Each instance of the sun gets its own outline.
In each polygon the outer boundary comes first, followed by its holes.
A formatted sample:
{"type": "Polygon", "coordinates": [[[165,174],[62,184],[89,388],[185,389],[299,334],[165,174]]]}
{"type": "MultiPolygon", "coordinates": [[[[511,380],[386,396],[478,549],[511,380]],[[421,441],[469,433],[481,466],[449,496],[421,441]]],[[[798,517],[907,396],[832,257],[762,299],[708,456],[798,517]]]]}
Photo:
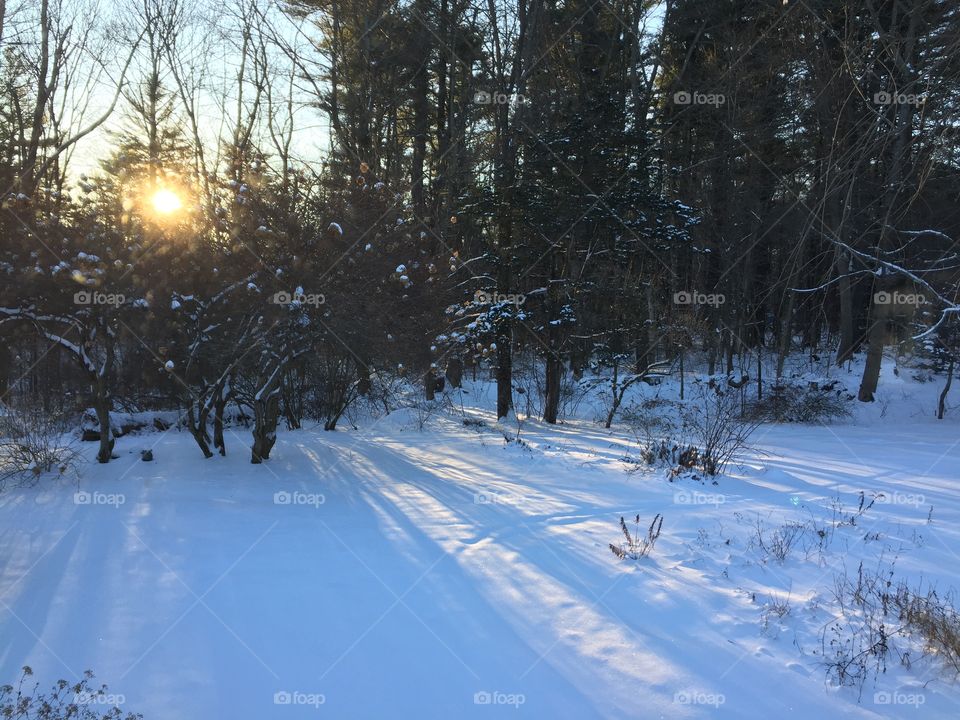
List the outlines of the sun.
{"type": "Polygon", "coordinates": [[[158,213],[166,215],[178,211],[182,206],[182,202],[179,196],[169,189],[161,189],[154,193],[151,199],[152,204],[154,208],[158,213]]]}

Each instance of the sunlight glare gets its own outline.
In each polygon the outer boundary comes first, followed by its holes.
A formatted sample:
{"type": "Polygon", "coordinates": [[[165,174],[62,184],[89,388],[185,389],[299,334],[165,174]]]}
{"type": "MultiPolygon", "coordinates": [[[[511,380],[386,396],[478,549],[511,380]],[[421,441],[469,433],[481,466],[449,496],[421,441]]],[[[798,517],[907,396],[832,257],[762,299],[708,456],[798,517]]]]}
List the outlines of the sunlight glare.
{"type": "Polygon", "coordinates": [[[182,202],[178,195],[171,191],[166,189],[160,189],[152,197],[152,203],[154,208],[158,213],[165,214],[169,214],[179,210],[182,206],[182,202]]]}

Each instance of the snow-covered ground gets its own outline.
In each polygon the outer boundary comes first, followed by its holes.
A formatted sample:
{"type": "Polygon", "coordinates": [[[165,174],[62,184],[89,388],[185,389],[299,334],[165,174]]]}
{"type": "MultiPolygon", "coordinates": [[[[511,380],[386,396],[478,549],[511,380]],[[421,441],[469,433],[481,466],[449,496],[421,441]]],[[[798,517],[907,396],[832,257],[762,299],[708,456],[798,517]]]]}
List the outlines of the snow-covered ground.
{"type": "Polygon", "coordinates": [[[663,468],[636,468],[623,459],[635,451],[624,428],[605,431],[588,416],[553,427],[530,421],[520,426],[521,443],[507,443],[493,421],[490,386],[473,385],[462,397],[468,416],[486,424],[465,426],[457,413],[436,413],[421,432],[415,411],[401,411],[351,430],[283,432],[267,465],[249,465],[246,431],[228,438],[229,456],[203,460],[188,434],[175,431],[120,438],[115,463],[86,467],[78,489],[50,483],[0,494],[0,682],[11,682],[27,663],[44,686],[92,668],[126,709],[152,720],[195,718],[376,718],[491,717],[580,718],[957,717],[960,693],[952,675],[931,659],[915,657],[909,667],[896,661],[861,690],[827,684],[823,652],[840,611],[832,594],[837,574],[894,566],[897,578],[960,589],[960,429],[955,412],[939,423],[932,415],[937,386],[885,375],[881,401],[841,424],[827,426],[763,425],[754,443],[760,451],[711,484],[684,478],[670,483],[663,468]],[[658,512],[664,517],[662,534],[649,558],[618,560],[607,545],[620,542],[619,518],[640,516],[641,533],[658,512]],[[772,533],[790,523],[805,524],[782,563],[768,551],[772,533]],[[883,498],[858,516],[860,495],[883,498]],[[156,462],[141,462],[139,450],[153,446],[156,462]],[[829,528],[825,542],[812,529],[829,528]]]}

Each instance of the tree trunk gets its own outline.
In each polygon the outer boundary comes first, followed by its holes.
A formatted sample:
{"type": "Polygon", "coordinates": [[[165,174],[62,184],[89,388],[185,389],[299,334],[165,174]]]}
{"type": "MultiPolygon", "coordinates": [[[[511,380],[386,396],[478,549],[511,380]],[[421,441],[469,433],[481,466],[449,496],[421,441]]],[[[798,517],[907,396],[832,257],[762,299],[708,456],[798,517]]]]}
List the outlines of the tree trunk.
{"type": "Polygon", "coordinates": [[[782,378],[785,362],[790,350],[793,328],[792,321],[794,301],[794,294],[789,292],[784,301],[783,311],[780,320],[777,354],[776,377],[778,381],[782,378]]]}
{"type": "Polygon", "coordinates": [[[105,357],[101,369],[94,378],[96,391],[95,407],[100,425],[100,445],[97,457],[98,463],[107,463],[112,459],[115,442],[110,423],[110,412],[112,408],[112,399],[110,393],[111,379],[115,354],[114,341],[105,324],[100,327],[103,332],[105,357]]]}
{"type": "MultiPolygon", "coordinates": [[[[911,103],[898,103],[892,106],[887,140],[890,147],[886,157],[886,170],[884,174],[884,189],[879,217],[880,227],[877,245],[879,253],[889,253],[895,248],[896,231],[893,224],[909,207],[909,203],[901,207],[899,197],[904,188],[902,181],[909,171],[907,167],[913,130],[913,107],[911,103]]],[[[871,306],[868,356],[858,396],[860,401],[868,402],[873,401],[879,378],[883,349],[887,339],[887,328],[892,306],[873,302],[871,306]]],[[[921,3],[912,3],[905,6],[908,17],[906,27],[902,30],[891,28],[897,32],[899,42],[890,44],[893,55],[890,70],[897,87],[907,87],[915,79],[916,42],[921,12],[921,3]]],[[[873,291],[888,289],[882,277],[873,291]]]]}
{"type": "Polygon", "coordinates": [[[447,380],[452,388],[458,389],[462,387],[463,367],[463,361],[458,357],[449,360],[446,367],[445,373],[447,380]]]}
{"type": "Polygon", "coordinates": [[[9,378],[11,374],[12,358],[7,339],[0,339],[0,403],[6,400],[9,389],[9,378]]]}
{"type": "Polygon", "coordinates": [[[562,364],[559,355],[553,347],[555,343],[551,342],[551,349],[546,358],[545,381],[545,402],[543,420],[550,424],[556,424],[558,416],[562,376],[562,364]]]}
{"type": "Polygon", "coordinates": [[[213,441],[214,445],[218,450],[221,457],[226,455],[224,436],[224,416],[225,410],[228,400],[228,396],[220,390],[215,400],[214,411],[214,430],[213,441]]]}
{"type": "Polygon", "coordinates": [[[955,363],[954,358],[951,357],[948,369],[946,383],[939,397],[938,406],[937,418],[941,420],[944,418],[945,412],[945,401],[948,393],[951,387],[955,363]]]}
{"type": "Polygon", "coordinates": [[[325,422],[324,427],[324,431],[334,431],[340,418],[347,408],[348,402],[339,402],[336,411],[333,416],[328,418],[325,422]]]}
{"type": "Polygon", "coordinates": [[[254,401],[255,422],[253,432],[253,441],[251,463],[260,464],[264,460],[269,459],[270,453],[277,440],[276,432],[279,416],[279,396],[276,390],[268,393],[266,399],[258,399],[254,401]]]}
{"type": "Polygon", "coordinates": [[[757,372],[757,397],[758,401],[761,401],[763,396],[763,379],[762,356],[762,344],[757,349],[757,361],[758,365],[757,372]]]}
{"type": "MultiPolygon", "coordinates": [[[[512,318],[501,315],[496,321],[497,366],[496,370],[497,392],[497,419],[507,417],[513,405],[512,400],[512,318]]],[[[511,293],[512,276],[510,251],[512,234],[511,209],[507,200],[500,207],[499,231],[500,245],[506,251],[501,254],[499,265],[497,288],[499,293],[506,295],[511,293]]],[[[508,196],[510,192],[504,191],[508,196]]]]}
{"type": "Polygon", "coordinates": [[[614,360],[613,369],[613,375],[611,381],[611,390],[612,396],[611,403],[611,407],[605,422],[605,428],[610,429],[616,413],[619,407],[622,396],[619,386],[619,363],[614,360]]]}
{"type": "Polygon", "coordinates": [[[301,429],[301,421],[294,407],[295,400],[294,402],[288,387],[288,391],[284,393],[284,400],[283,404],[284,414],[288,429],[293,430],[301,429]]]}
{"type": "Polygon", "coordinates": [[[838,283],[838,295],[840,308],[840,342],[837,353],[836,362],[838,366],[842,365],[850,359],[855,349],[852,291],[852,286],[849,276],[849,266],[843,266],[843,259],[847,256],[842,253],[838,253],[837,263],[840,276],[838,283]]]}
{"type": "Polygon", "coordinates": [[[510,326],[503,322],[497,333],[497,366],[496,370],[497,390],[497,415],[498,419],[506,417],[512,408],[512,362],[511,348],[512,340],[510,326]]]}
{"type": "Polygon", "coordinates": [[[205,403],[197,403],[201,406],[197,417],[195,415],[192,401],[187,414],[188,427],[189,431],[195,440],[205,458],[209,458],[213,456],[208,444],[207,421],[209,410],[205,403]]]}
{"type": "Polygon", "coordinates": [[[103,377],[98,377],[96,383],[95,409],[100,429],[99,448],[96,461],[103,464],[108,463],[112,457],[115,441],[112,435],[110,419],[111,402],[103,377]]]}
{"type": "MultiPolygon", "coordinates": [[[[413,105],[413,137],[411,179],[412,180],[411,195],[415,217],[418,222],[426,224],[424,188],[424,164],[426,152],[429,116],[428,91],[428,68],[429,38],[421,34],[419,52],[414,54],[414,61],[417,65],[412,83],[413,105]]],[[[423,0],[416,0],[416,14],[425,18],[428,13],[423,0]]]]}
{"type": "Polygon", "coordinates": [[[372,388],[372,381],[369,366],[363,362],[358,369],[358,385],[357,383],[358,393],[362,396],[367,396],[372,388]]]}
{"type": "Polygon", "coordinates": [[[883,350],[886,343],[887,327],[887,317],[875,303],[871,308],[870,319],[871,325],[868,340],[869,345],[866,362],[857,398],[862,402],[873,402],[878,383],[881,369],[883,350]]]}
{"type": "MultiPolygon", "coordinates": [[[[685,354],[683,349],[681,348],[679,355],[679,364],[680,386],[680,399],[683,400],[684,398],[685,382],[685,377],[684,358],[685,354]]],[[[709,374],[713,375],[712,374],[712,369],[709,374]]]]}

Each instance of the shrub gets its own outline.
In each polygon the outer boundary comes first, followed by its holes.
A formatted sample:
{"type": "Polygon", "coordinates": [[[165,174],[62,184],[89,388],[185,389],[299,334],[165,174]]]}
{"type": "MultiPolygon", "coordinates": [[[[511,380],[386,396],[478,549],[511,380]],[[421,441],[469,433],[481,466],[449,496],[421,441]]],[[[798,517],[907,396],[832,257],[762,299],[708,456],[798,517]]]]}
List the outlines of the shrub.
{"type": "Polygon", "coordinates": [[[636,532],[631,534],[623,516],[620,520],[620,529],[625,538],[626,542],[618,545],[611,543],[609,546],[614,555],[621,559],[629,558],[635,560],[645,557],[652,551],[657,539],[659,538],[663,522],[663,516],[658,513],[650,524],[645,537],[640,536],[640,517],[638,513],[635,518],[636,532]]]}
{"type": "Polygon", "coordinates": [[[81,456],[74,440],[68,435],[66,424],[61,420],[35,408],[21,411],[4,410],[0,418],[0,491],[8,481],[18,485],[35,484],[43,474],[54,472],[62,476],[76,468],[81,456]]]}
{"type": "Polygon", "coordinates": [[[763,420],[742,413],[741,401],[734,389],[711,383],[701,384],[685,418],[685,426],[692,446],[697,449],[695,463],[709,476],[720,474],[729,462],[742,452],[749,449],[748,440],[763,420]]]}
{"type": "Polygon", "coordinates": [[[749,417],[765,421],[785,423],[824,423],[849,417],[851,413],[848,405],[849,399],[842,389],[837,389],[835,382],[823,385],[812,383],[802,386],[785,381],[771,388],[763,400],[755,400],[749,404],[745,414],[749,417]]]}
{"type": "Polygon", "coordinates": [[[623,421],[632,429],[634,435],[641,446],[648,446],[662,442],[666,442],[663,438],[675,436],[680,428],[673,418],[682,418],[684,409],[681,403],[660,398],[651,398],[638,402],[632,402],[625,409],[622,414],[623,421]]]}
{"type": "Polygon", "coordinates": [[[640,457],[648,464],[670,461],[674,475],[697,469],[710,476],[720,474],[732,459],[749,448],[748,440],[764,419],[742,413],[739,389],[715,381],[699,383],[692,399],[685,403],[657,398],[631,404],[624,413],[624,419],[632,428],[640,449],[640,457]]]}
{"type": "Polygon", "coordinates": [[[759,548],[769,557],[774,557],[781,565],[786,561],[798,540],[805,534],[808,528],[806,524],[797,522],[789,522],[784,524],[768,533],[764,529],[760,520],[758,519],[756,529],[756,542],[759,548]]]}
{"type": "Polygon", "coordinates": [[[935,591],[931,590],[924,595],[907,592],[899,593],[898,606],[901,620],[907,629],[923,639],[926,650],[940,659],[956,672],[960,674],[960,617],[950,598],[941,599],[935,591]]]}
{"type": "Polygon", "coordinates": [[[72,684],[65,680],[58,680],[48,693],[38,692],[39,683],[35,684],[31,692],[24,687],[27,680],[33,673],[29,666],[24,666],[17,686],[9,685],[0,686],[0,717],[21,720],[142,720],[142,714],[124,713],[115,705],[102,712],[97,707],[108,703],[113,698],[107,694],[107,686],[103,685],[95,690],[90,683],[94,676],[92,672],[86,671],[80,681],[72,684]]]}
{"type": "Polygon", "coordinates": [[[834,596],[841,609],[840,617],[823,631],[822,649],[829,679],[840,685],[852,685],[861,689],[870,676],[884,673],[891,656],[909,666],[912,651],[935,658],[955,673],[960,673],[960,617],[951,595],[942,596],[932,589],[925,591],[909,587],[905,581],[894,581],[894,569],[866,571],[861,563],[854,579],[844,573],[834,578],[834,596]]]}
{"type": "MultiPolygon", "coordinates": [[[[640,446],[639,454],[642,462],[648,465],[653,465],[664,462],[672,467],[671,476],[676,476],[698,467],[700,454],[697,448],[689,445],[679,445],[669,440],[658,440],[640,446]]],[[[635,462],[632,458],[627,457],[624,461],[635,462]]]]}

